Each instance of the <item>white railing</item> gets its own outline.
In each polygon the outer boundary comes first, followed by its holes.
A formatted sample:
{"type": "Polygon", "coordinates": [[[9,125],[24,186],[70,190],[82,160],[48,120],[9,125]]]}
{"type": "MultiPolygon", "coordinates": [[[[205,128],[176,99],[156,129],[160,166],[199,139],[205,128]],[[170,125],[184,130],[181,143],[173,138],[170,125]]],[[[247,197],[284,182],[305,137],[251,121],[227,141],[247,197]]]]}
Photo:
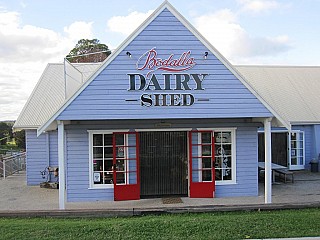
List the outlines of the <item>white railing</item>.
{"type": "Polygon", "coordinates": [[[11,156],[5,156],[1,159],[0,160],[0,177],[2,177],[4,179],[9,176],[20,171],[21,171],[25,170],[26,166],[26,154],[25,152],[21,152],[21,153],[14,154],[11,156]]]}

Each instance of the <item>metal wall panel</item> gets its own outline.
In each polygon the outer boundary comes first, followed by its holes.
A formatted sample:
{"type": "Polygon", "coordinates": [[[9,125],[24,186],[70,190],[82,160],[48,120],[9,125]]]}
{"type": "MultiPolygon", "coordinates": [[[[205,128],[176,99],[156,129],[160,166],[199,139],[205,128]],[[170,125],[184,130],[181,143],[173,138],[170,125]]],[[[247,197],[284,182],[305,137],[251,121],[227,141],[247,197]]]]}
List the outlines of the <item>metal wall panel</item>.
{"type": "Polygon", "coordinates": [[[141,196],[144,197],[171,195],[188,195],[187,170],[188,172],[187,163],[187,132],[142,132],[140,135],[140,148],[141,192],[141,196]]]}

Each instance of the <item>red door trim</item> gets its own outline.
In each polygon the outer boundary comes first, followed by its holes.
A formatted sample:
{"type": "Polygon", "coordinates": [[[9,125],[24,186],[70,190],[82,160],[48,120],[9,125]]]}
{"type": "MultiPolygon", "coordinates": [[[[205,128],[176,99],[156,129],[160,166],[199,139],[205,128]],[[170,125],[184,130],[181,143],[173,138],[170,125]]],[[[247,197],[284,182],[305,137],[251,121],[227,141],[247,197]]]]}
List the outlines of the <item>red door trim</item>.
{"type": "Polygon", "coordinates": [[[139,134],[136,132],[114,132],[113,135],[113,169],[114,191],[114,201],[131,200],[140,200],[140,174],[139,169],[140,171],[139,150],[139,134]],[[127,175],[126,179],[126,183],[122,184],[117,184],[117,172],[116,165],[117,155],[116,148],[117,150],[116,141],[116,136],[122,134],[125,136],[129,136],[130,134],[135,135],[135,145],[127,144],[126,138],[123,146],[126,152],[125,156],[124,161],[129,161],[136,160],[136,167],[135,171],[133,170],[129,170],[128,162],[125,162],[127,166],[125,170],[125,174],[127,175]],[[128,154],[129,154],[129,148],[133,147],[137,148],[136,149],[136,158],[130,158],[128,154]],[[136,183],[130,184],[129,179],[130,173],[133,173],[136,172],[136,183]]]}
{"type": "MultiPolygon", "coordinates": [[[[189,183],[189,194],[190,198],[212,198],[214,197],[215,187],[215,166],[214,162],[215,158],[214,142],[214,133],[213,131],[205,130],[191,130],[193,131],[189,131],[189,183]],[[201,133],[203,132],[209,132],[212,134],[211,147],[211,159],[212,163],[211,168],[211,177],[212,177],[211,181],[205,182],[193,182],[193,171],[192,162],[193,154],[192,147],[195,146],[202,146],[203,144],[198,142],[195,144],[192,143],[192,133],[201,133]]],[[[200,157],[200,152],[197,157],[202,160],[202,154],[200,157]]]]}

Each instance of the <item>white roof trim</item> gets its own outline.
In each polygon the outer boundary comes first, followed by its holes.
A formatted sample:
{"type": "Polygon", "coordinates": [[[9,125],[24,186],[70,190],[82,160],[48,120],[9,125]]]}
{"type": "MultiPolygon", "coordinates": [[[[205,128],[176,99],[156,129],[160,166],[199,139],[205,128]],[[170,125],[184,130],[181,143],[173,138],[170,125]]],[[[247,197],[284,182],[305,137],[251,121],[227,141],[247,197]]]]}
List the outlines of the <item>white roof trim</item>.
{"type": "Polygon", "coordinates": [[[300,121],[302,122],[298,121],[291,121],[291,123],[290,121],[291,125],[320,125],[320,122],[318,121],[300,121]]]}
{"type": "Polygon", "coordinates": [[[166,0],[130,35],[128,37],[105,61],[100,67],[80,89],[44,124],[38,128],[37,134],[39,135],[49,127],[55,120],[75,99],[113,60],[118,56],[120,52],[132,42],[166,7],[189,31],[190,31],[198,38],[200,42],[206,46],[231,72],[248,88],[251,93],[255,95],[263,104],[286,128],[290,129],[290,123],[288,123],[277,114],[267,103],[244,79],[232,66],[230,62],[221,55],[219,51],[212,46],[177,10],[166,0]]]}

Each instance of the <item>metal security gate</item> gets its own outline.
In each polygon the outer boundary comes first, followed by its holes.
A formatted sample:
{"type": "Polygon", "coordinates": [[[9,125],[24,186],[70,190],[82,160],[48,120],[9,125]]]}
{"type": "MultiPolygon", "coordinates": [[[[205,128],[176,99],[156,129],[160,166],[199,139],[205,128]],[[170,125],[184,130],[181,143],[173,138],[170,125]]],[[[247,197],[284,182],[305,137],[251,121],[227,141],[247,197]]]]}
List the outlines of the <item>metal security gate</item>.
{"type": "Polygon", "coordinates": [[[187,132],[164,132],[161,131],[157,132],[140,132],[140,149],[141,197],[151,197],[171,195],[176,195],[187,196],[188,192],[188,182],[187,177],[188,173],[187,142],[187,132]]]}

